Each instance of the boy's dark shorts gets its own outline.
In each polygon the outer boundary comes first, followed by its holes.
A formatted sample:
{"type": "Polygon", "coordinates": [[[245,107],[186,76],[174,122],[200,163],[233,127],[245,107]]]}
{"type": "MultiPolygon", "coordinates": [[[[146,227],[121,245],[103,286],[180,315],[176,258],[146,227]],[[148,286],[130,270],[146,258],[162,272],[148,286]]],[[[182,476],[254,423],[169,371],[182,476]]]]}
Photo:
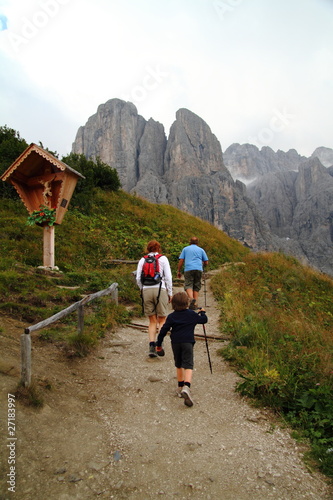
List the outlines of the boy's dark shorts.
{"type": "Polygon", "coordinates": [[[193,291],[195,291],[199,292],[201,288],[202,271],[198,270],[191,270],[189,271],[185,271],[184,274],[184,289],[193,289],[193,291]]]}
{"type": "Polygon", "coordinates": [[[193,369],[194,363],[193,349],[194,345],[193,343],[171,343],[172,347],[174,358],[176,368],[193,369]]]}

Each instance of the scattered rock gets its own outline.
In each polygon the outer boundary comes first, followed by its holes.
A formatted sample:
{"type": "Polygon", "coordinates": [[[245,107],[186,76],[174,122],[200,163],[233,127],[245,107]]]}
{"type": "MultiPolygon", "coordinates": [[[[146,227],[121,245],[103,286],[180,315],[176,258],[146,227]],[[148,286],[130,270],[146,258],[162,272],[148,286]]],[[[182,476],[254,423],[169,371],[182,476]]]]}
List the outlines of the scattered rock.
{"type": "Polygon", "coordinates": [[[82,478],[76,475],[72,474],[70,476],[69,474],[68,481],[71,482],[75,483],[83,480],[82,479],[82,478]]]}
{"type": "Polygon", "coordinates": [[[63,474],[68,470],[64,467],[60,468],[55,471],[55,474],[63,474]]]}
{"type": "Polygon", "coordinates": [[[149,381],[152,382],[158,382],[162,380],[162,378],[154,375],[150,375],[148,378],[149,381]]]}

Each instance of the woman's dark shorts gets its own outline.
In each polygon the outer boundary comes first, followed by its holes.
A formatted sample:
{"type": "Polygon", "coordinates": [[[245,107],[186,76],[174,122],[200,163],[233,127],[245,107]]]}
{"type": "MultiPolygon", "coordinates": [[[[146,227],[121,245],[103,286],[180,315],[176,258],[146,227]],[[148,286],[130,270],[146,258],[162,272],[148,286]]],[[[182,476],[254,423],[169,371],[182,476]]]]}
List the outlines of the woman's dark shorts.
{"type": "Polygon", "coordinates": [[[174,358],[176,368],[193,369],[194,363],[193,349],[194,345],[193,343],[171,343],[172,347],[174,358]]]}

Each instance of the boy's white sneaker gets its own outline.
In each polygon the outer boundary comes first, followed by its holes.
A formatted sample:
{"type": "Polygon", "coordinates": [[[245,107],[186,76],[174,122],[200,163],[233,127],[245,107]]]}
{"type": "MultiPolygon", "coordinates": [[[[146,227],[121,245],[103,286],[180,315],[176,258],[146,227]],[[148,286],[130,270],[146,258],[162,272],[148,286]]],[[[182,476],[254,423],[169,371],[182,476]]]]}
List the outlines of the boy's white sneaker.
{"type": "Polygon", "coordinates": [[[183,388],[184,387],[178,387],[176,391],[176,395],[180,398],[181,398],[183,397],[181,393],[181,392],[183,388]]]}
{"type": "Polygon", "coordinates": [[[190,390],[188,386],[184,386],[181,391],[181,395],[183,399],[184,397],[184,404],[189,407],[193,406],[193,401],[191,397],[190,390]]]}

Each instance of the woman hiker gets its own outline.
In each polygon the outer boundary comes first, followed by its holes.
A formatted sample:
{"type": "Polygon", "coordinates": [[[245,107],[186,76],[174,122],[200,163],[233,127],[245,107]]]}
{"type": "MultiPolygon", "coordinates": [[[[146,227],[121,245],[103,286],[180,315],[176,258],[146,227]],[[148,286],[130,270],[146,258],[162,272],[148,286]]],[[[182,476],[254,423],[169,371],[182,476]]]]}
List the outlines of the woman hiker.
{"type": "Polygon", "coordinates": [[[165,322],[168,311],[168,305],[172,298],[172,276],[169,261],[166,256],[161,254],[161,246],[157,240],[151,240],[147,246],[147,255],[141,258],[138,264],[136,274],[136,282],[141,291],[142,297],[144,314],[149,318],[148,334],[149,338],[149,357],[157,357],[155,343],[157,334],[165,322]],[[153,257],[151,265],[157,265],[156,271],[159,276],[157,280],[153,277],[145,279],[142,272],[147,269],[146,258],[153,257]]]}

